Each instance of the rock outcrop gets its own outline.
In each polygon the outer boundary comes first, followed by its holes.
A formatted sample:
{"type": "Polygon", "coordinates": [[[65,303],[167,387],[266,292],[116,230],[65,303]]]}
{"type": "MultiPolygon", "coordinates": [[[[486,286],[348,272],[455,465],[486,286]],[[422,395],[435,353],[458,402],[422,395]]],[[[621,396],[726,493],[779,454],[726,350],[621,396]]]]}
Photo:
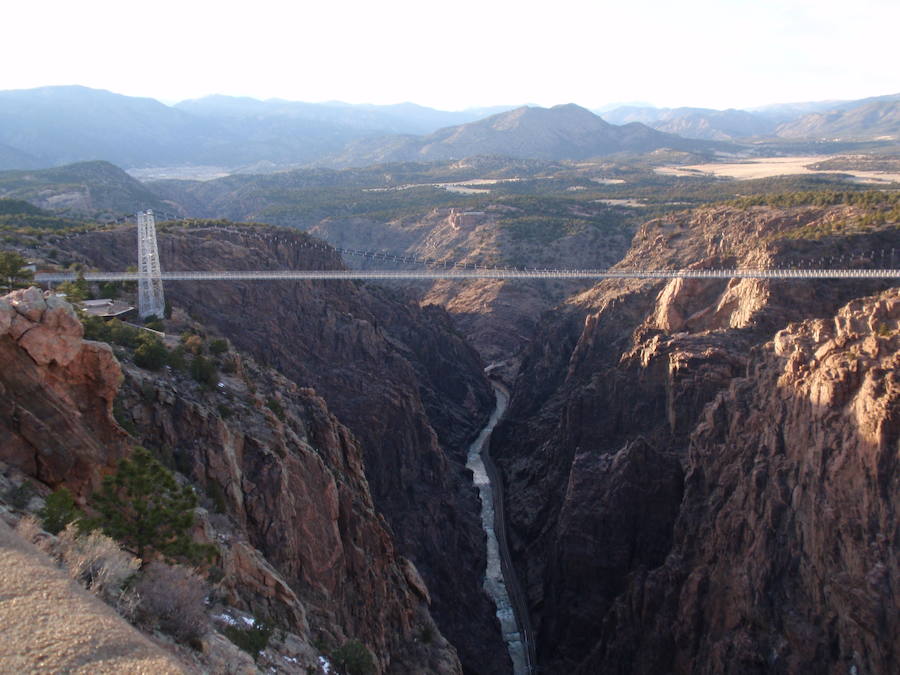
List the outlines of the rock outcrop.
{"type": "Polygon", "coordinates": [[[82,340],[82,326],[71,306],[53,296],[45,300],[39,289],[33,288],[12,292],[0,301],[0,459],[51,486],[65,482],[76,494],[83,495],[95,485],[102,471],[111,468],[127,451],[126,436],[112,418],[112,403],[122,376],[119,365],[108,345],[82,340]]]}

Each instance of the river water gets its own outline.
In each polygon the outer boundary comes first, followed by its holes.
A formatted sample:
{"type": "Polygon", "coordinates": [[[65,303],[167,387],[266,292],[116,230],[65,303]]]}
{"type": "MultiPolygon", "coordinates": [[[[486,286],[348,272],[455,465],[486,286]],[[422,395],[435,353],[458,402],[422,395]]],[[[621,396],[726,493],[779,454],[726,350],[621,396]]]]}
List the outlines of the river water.
{"type": "Polygon", "coordinates": [[[494,428],[506,409],[508,402],[508,395],[505,389],[495,384],[496,407],[487,424],[469,448],[466,465],[473,473],[474,483],[479,493],[482,505],[481,517],[483,527],[487,536],[487,566],[484,587],[497,606],[497,616],[500,622],[503,636],[513,664],[514,675],[530,675],[527,650],[517,619],[504,576],[500,545],[495,530],[495,500],[490,478],[483,457],[487,443],[494,428]]]}

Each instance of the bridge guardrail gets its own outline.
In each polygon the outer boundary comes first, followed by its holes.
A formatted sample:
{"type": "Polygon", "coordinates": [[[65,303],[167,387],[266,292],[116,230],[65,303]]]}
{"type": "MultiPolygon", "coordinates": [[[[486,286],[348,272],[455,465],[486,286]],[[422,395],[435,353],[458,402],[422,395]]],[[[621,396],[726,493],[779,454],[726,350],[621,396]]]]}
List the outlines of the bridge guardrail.
{"type": "MultiPolygon", "coordinates": [[[[464,280],[475,279],[582,279],[586,280],[648,278],[658,279],[687,278],[828,279],[859,278],[900,278],[900,269],[821,269],[817,270],[779,269],[742,269],[708,270],[680,269],[666,270],[513,270],[483,268],[470,270],[453,269],[439,270],[317,270],[163,271],[159,278],[163,281],[279,280],[371,280],[436,279],[464,280]]],[[[139,281],[144,277],[134,272],[84,272],[86,281],[139,281]]],[[[76,273],[39,273],[34,276],[35,281],[55,283],[76,280],[76,273]]]]}

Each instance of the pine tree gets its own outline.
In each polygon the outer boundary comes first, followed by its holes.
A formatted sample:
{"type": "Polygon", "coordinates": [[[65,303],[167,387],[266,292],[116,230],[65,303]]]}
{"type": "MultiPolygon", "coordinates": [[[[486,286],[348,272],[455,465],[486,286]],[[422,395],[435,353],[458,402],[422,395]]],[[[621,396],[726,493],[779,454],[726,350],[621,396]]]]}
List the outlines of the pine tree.
{"type": "Polygon", "coordinates": [[[18,282],[32,278],[32,271],[24,269],[27,262],[19,253],[12,251],[0,251],[0,277],[6,290],[11,291],[15,288],[18,282]]]}
{"type": "Polygon", "coordinates": [[[71,493],[67,488],[63,487],[48,495],[45,501],[45,505],[38,513],[43,522],[44,529],[53,534],[59,534],[68,524],[79,520],[83,515],[77,506],[71,493]]]}
{"type": "Polygon", "coordinates": [[[193,523],[197,497],[188,485],[179,487],[172,473],[167,469],[144,448],[137,446],[131,456],[120,461],[117,472],[105,478],[99,491],[93,495],[92,505],[99,514],[90,524],[101,528],[108,535],[118,540],[128,550],[143,559],[148,552],[156,551],[171,559],[178,558],[194,559],[199,551],[188,536],[193,523]]]}

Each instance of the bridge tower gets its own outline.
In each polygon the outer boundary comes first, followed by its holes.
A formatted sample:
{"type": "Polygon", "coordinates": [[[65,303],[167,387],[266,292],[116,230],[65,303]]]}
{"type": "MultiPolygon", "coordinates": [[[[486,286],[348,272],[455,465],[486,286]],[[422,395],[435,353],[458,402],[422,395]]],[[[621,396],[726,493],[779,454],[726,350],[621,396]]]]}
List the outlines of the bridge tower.
{"type": "Polygon", "coordinates": [[[143,319],[153,315],[159,318],[164,318],[165,304],[159,259],[154,216],[152,210],[137,213],[138,231],[138,308],[139,316],[143,319]]]}

